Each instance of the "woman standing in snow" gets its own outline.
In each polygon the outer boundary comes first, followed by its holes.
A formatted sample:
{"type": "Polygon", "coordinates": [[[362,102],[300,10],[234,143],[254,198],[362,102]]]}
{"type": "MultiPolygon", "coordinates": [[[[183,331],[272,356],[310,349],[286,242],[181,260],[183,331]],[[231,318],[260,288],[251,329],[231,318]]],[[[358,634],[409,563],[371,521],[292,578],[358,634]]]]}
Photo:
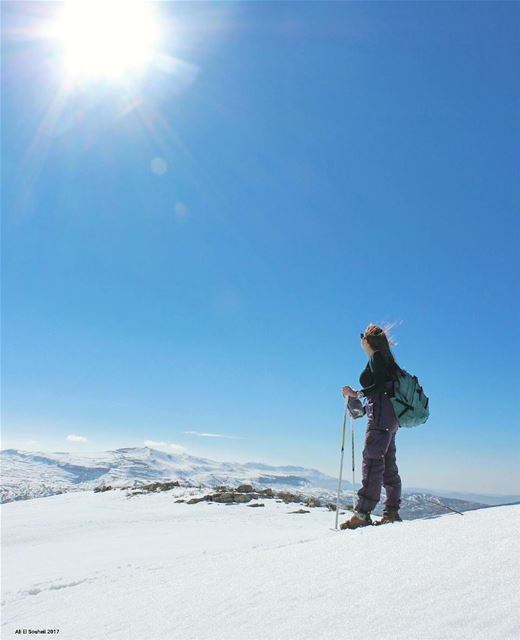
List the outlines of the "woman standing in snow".
{"type": "Polygon", "coordinates": [[[363,453],[362,472],[362,486],[357,493],[358,500],[351,518],[340,525],[342,529],[351,529],[374,524],[369,515],[379,501],[382,484],[385,488],[386,496],[383,517],[377,524],[382,524],[401,520],[398,512],[401,500],[401,482],[396,461],[395,437],[399,424],[389,397],[393,388],[393,382],[401,372],[392,354],[385,330],[374,324],[370,324],[361,335],[361,345],[369,359],[359,378],[362,389],[355,391],[349,386],[342,387],[342,393],[345,398],[349,396],[367,399],[366,405],[367,423],[363,453]]]}

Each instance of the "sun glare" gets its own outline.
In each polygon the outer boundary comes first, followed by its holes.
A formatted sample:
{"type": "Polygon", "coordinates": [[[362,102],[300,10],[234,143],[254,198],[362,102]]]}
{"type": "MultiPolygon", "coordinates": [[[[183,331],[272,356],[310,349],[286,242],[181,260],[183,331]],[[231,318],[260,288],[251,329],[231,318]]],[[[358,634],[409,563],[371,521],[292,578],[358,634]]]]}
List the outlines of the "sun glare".
{"type": "Polygon", "coordinates": [[[88,80],[103,79],[119,79],[131,73],[143,71],[152,59],[158,38],[157,21],[153,13],[151,3],[140,0],[66,0],[55,27],[55,36],[62,42],[65,68],[67,75],[72,79],[88,80]]]}

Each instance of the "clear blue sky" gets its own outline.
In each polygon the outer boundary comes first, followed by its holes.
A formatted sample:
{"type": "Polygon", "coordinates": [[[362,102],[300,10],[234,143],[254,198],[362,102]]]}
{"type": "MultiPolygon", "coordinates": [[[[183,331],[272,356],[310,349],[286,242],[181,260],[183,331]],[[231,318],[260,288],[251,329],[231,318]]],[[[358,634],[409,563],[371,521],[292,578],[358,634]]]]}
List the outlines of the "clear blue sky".
{"type": "MultiPolygon", "coordinates": [[[[431,400],[431,417],[425,426],[398,432],[398,462],[404,485],[507,493],[520,492],[517,338],[519,329],[518,276],[520,105],[520,4],[516,2],[417,2],[159,3],[163,31],[160,52],[183,62],[173,74],[153,65],[129,86],[100,80],[60,95],[60,58],[55,42],[31,36],[59,4],[3,2],[2,100],[3,328],[3,448],[55,451],[94,451],[159,442],[158,448],[222,460],[304,465],[338,473],[343,409],[340,386],[360,387],[358,377],[366,362],[358,336],[369,322],[396,322],[394,355],[402,366],[417,374],[431,400]]],[[[356,422],[359,475],[364,422],[356,422]]]]}

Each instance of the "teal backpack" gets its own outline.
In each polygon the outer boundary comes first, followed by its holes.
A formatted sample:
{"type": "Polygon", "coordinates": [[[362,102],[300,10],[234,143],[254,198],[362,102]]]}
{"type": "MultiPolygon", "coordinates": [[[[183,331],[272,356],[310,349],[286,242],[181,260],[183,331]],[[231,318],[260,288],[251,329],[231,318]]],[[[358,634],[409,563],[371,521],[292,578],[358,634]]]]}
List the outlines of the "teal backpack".
{"type": "Polygon", "coordinates": [[[429,398],[425,395],[417,377],[402,369],[402,373],[394,380],[393,391],[393,396],[388,396],[391,402],[398,420],[400,427],[414,427],[425,423],[429,416],[429,398]]]}

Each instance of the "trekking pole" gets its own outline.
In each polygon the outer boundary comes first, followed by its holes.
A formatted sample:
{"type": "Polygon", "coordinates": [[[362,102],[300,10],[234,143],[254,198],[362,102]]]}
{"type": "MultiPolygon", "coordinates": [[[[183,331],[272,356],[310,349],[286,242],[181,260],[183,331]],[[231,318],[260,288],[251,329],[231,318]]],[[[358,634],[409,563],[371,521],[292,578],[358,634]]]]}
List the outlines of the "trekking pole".
{"type": "Polygon", "coordinates": [[[440,506],[459,514],[460,515],[464,515],[463,513],[452,508],[440,502],[440,501],[438,498],[434,500],[434,499],[425,498],[434,504],[438,504],[440,506]]]}
{"type": "Polygon", "coordinates": [[[336,504],[336,508],[335,529],[338,530],[339,506],[340,493],[341,485],[343,464],[344,450],[345,436],[347,416],[347,398],[345,398],[345,408],[344,413],[342,434],[341,449],[340,469],[339,476],[338,490],[336,504]]]}
{"type": "Polygon", "coordinates": [[[355,499],[356,495],[355,486],[355,460],[354,437],[354,419],[351,414],[351,438],[352,460],[352,511],[355,507],[355,499]]]}

